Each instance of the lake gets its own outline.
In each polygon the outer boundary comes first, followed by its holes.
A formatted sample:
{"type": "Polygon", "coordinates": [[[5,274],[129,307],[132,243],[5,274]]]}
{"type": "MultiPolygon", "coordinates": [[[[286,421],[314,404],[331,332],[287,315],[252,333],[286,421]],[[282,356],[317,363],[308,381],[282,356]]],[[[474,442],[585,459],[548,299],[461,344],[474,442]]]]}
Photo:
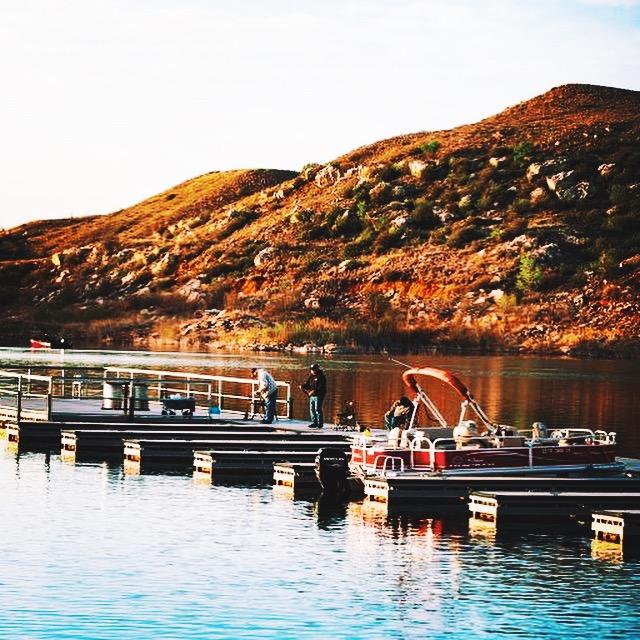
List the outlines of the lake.
{"type": "MultiPolygon", "coordinates": [[[[595,544],[583,531],[516,531],[507,535],[455,518],[434,519],[410,515],[389,516],[382,506],[359,502],[335,504],[316,499],[293,499],[290,493],[267,485],[202,485],[184,476],[160,475],[125,476],[120,466],[63,463],[57,455],[0,453],[0,521],[4,544],[0,560],[0,638],[110,639],[227,638],[510,638],[567,639],[585,636],[608,638],[640,638],[640,561],[622,557],[610,545],[595,544]]],[[[505,357],[409,357],[408,364],[450,368],[459,375],[492,418],[524,427],[536,419],[555,425],[591,426],[618,431],[622,454],[639,456],[637,417],[640,406],[640,379],[635,362],[505,357]]],[[[238,374],[254,364],[267,366],[278,378],[301,382],[312,359],[279,355],[100,353],[33,354],[6,350],[0,352],[1,366],[87,368],[114,365],[238,374]]],[[[393,399],[403,392],[399,366],[381,357],[352,356],[320,360],[329,378],[328,412],[334,413],[344,400],[354,399],[363,420],[376,422],[393,399]]],[[[305,414],[305,398],[297,394],[293,412],[305,414]]],[[[435,401],[450,399],[435,384],[435,401]]]]}

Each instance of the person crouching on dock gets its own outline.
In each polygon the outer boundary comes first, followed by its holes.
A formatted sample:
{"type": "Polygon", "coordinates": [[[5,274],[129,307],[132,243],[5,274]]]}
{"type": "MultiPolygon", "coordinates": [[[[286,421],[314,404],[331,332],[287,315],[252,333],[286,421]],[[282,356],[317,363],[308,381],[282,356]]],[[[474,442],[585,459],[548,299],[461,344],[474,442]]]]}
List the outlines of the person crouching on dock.
{"type": "Polygon", "coordinates": [[[265,400],[266,410],[265,417],[261,422],[264,424],[271,424],[275,418],[277,398],[278,391],[276,382],[269,372],[265,369],[259,368],[252,368],[251,373],[253,378],[257,379],[258,383],[257,393],[265,400]]]}

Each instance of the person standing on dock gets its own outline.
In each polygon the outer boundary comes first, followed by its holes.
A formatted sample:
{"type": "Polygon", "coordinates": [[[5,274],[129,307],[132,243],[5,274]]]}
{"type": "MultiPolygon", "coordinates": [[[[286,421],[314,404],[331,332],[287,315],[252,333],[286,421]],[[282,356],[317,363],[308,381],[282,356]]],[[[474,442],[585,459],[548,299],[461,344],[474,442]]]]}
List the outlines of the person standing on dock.
{"type": "Polygon", "coordinates": [[[266,369],[260,368],[252,368],[251,373],[253,378],[257,379],[258,383],[257,392],[265,402],[266,410],[265,417],[261,422],[264,424],[271,424],[275,418],[276,412],[277,395],[278,391],[276,382],[270,373],[266,369]]]}
{"type": "Polygon", "coordinates": [[[309,408],[311,423],[308,428],[315,428],[322,429],[324,425],[323,422],[323,411],[322,407],[324,399],[326,395],[327,386],[325,373],[317,363],[313,363],[310,368],[310,374],[306,382],[299,387],[309,396],[309,408]]]}

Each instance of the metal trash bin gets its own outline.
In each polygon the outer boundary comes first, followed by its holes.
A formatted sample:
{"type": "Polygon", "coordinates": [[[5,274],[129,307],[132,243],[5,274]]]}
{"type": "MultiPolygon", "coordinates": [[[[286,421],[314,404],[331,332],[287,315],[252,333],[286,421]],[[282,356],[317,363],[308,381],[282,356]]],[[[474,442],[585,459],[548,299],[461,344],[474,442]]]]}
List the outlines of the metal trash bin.
{"type": "Polygon", "coordinates": [[[147,383],[134,383],[133,388],[133,402],[134,410],[147,411],[149,410],[148,385],[147,383]]]}
{"type": "Polygon", "coordinates": [[[122,387],[122,382],[118,381],[107,381],[105,380],[103,384],[103,399],[102,410],[122,410],[122,402],[123,398],[122,387]]]}

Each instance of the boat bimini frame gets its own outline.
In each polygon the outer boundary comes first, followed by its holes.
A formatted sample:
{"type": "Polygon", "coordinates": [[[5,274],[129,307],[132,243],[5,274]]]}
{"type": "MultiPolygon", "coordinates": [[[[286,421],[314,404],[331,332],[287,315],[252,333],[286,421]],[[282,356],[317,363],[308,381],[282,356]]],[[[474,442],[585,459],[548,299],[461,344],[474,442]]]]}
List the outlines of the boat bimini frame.
{"type": "Polygon", "coordinates": [[[458,426],[465,421],[467,412],[470,408],[474,412],[479,421],[490,434],[495,434],[499,426],[492,422],[474,398],[466,386],[452,372],[436,368],[425,367],[421,368],[410,368],[401,375],[406,386],[415,393],[414,408],[409,428],[413,428],[420,403],[424,405],[429,414],[433,416],[442,428],[451,428],[440,411],[418,382],[417,377],[424,376],[438,379],[453,388],[462,400],[458,426]]]}

